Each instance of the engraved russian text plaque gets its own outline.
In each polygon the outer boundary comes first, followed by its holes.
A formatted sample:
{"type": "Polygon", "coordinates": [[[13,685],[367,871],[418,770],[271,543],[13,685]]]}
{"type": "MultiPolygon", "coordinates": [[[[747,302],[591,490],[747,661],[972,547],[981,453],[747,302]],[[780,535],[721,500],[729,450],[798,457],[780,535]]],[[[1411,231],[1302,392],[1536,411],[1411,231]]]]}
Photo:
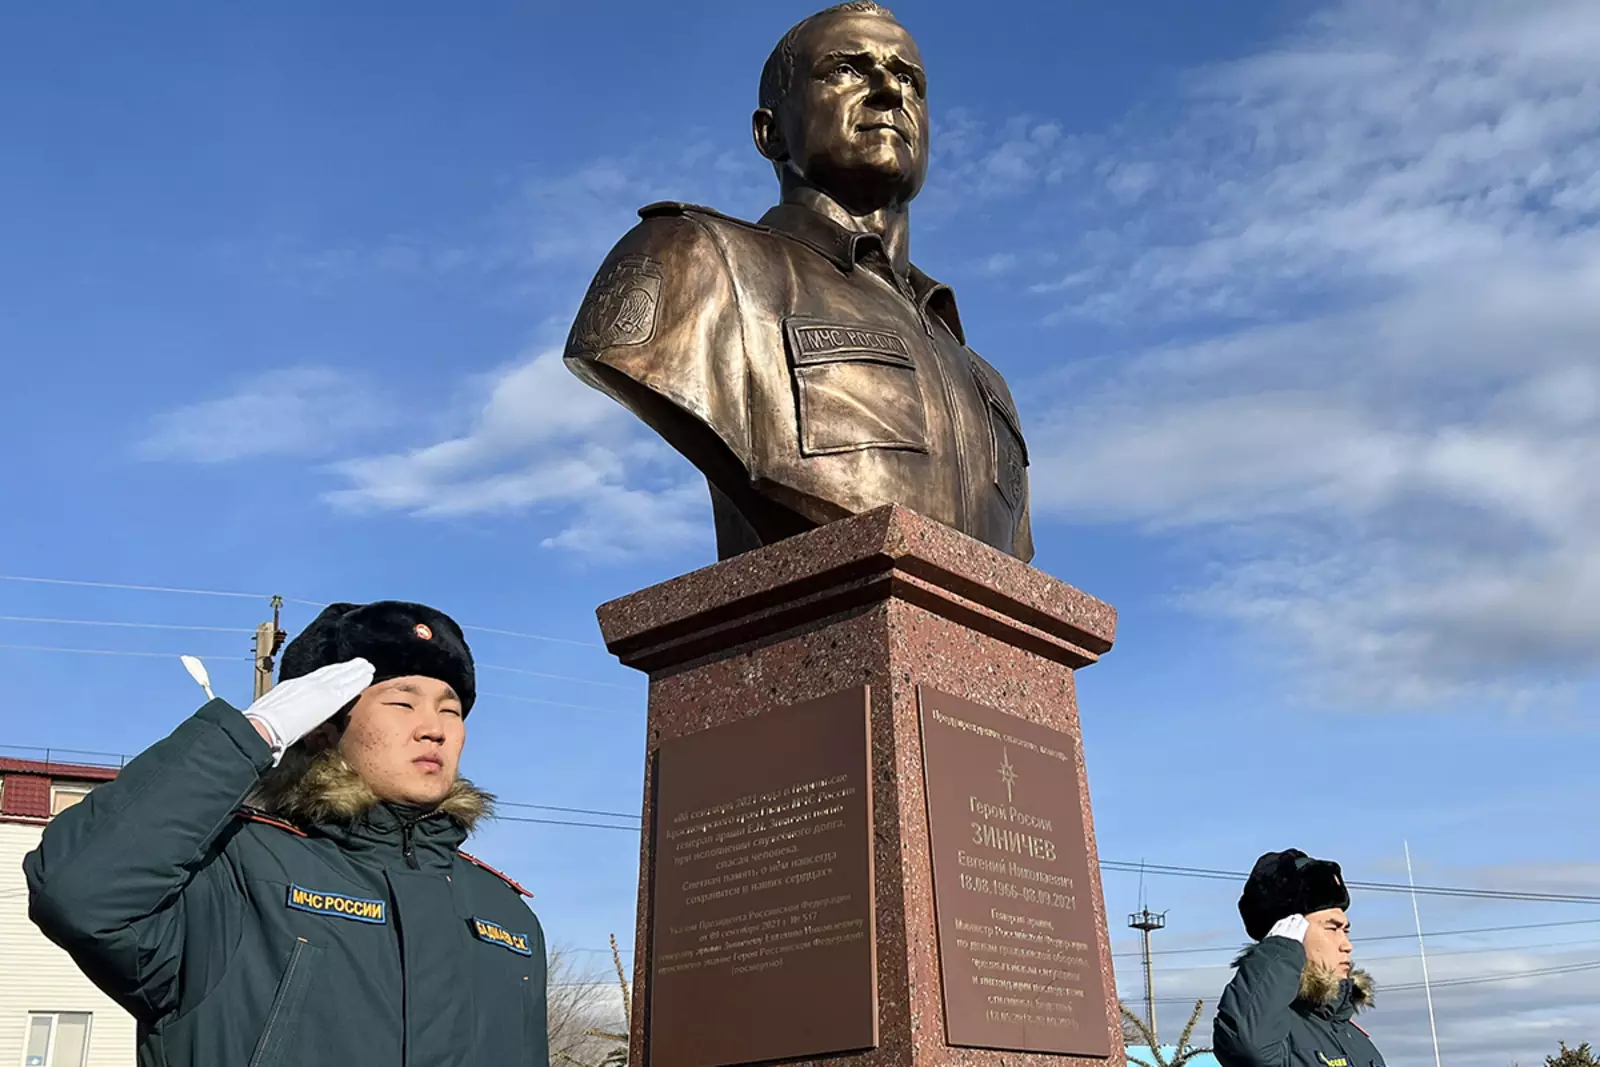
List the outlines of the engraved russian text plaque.
{"type": "Polygon", "coordinates": [[[714,1067],[868,1049],[878,1044],[868,689],[861,687],[664,742],[657,753],[652,908],[652,952],[647,1056],[649,1067],[714,1067]]]}
{"type": "Polygon", "coordinates": [[[1091,874],[1085,849],[1078,765],[1072,736],[926,687],[918,687],[935,902],[947,1040],[950,1045],[1107,1058],[1110,1054],[1103,977],[1098,966],[1091,874]]]}

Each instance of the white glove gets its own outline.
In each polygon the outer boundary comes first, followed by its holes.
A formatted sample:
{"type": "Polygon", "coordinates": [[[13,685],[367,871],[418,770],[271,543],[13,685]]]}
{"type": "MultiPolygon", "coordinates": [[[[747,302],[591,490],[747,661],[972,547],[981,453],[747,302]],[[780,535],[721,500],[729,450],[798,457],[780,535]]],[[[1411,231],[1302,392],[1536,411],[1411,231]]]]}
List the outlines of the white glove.
{"type": "Polygon", "coordinates": [[[1303,944],[1310,925],[1304,916],[1295,914],[1278,921],[1268,932],[1267,937],[1283,937],[1303,944]]]}
{"type": "Polygon", "coordinates": [[[257,700],[244,713],[244,717],[266,729],[272,748],[274,765],[278,764],[287,748],[328,720],[372,683],[376,668],[365,659],[358,658],[325,666],[307,675],[280,683],[257,700]]]}

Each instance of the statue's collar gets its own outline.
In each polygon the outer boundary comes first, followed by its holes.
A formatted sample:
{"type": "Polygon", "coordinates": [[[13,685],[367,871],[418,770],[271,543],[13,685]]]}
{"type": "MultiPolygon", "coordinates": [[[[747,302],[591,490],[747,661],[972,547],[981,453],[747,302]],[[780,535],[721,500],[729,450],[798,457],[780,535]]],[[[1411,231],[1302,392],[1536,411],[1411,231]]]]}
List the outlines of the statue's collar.
{"type": "MultiPolygon", "coordinates": [[[[780,203],[767,211],[758,222],[760,226],[794,239],[814,249],[834,263],[841,271],[850,272],[868,256],[888,258],[881,236],[873,232],[848,229],[806,206],[790,203],[780,203]]],[[[919,306],[942,320],[956,338],[966,344],[953,291],[950,287],[933,279],[911,263],[905,278],[919,306]]]]}

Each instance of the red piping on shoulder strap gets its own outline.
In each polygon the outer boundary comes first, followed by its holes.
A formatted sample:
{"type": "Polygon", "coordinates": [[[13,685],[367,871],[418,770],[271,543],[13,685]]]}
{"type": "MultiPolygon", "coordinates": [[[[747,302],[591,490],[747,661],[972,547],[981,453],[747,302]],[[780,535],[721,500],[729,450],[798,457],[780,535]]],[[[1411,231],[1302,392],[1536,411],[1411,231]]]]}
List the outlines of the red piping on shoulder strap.
{"type": "Polygon", "coordinates": [[[1354,1026],[1359,1031],[1371,1041],[1371,1035],[1362,1027],[1353,1020],[1350,1020],[1350,1025],[1354,1026]]]}
{"type": "Polygon", "coordinates": [[[467,852],[458,849],[458,854],[469,862],[498,877],[518,893],[530,899],[534,897],[532,893],[511,877],[467,852]]]}
{"type": "Polygon", "coordinates": [[[308,837],[305,832],[288,822],[252,808],[242,808],[235,812],[236,817],[249,821],[257,822],[272,826],[292,833],[301,837],[308,837]]]}

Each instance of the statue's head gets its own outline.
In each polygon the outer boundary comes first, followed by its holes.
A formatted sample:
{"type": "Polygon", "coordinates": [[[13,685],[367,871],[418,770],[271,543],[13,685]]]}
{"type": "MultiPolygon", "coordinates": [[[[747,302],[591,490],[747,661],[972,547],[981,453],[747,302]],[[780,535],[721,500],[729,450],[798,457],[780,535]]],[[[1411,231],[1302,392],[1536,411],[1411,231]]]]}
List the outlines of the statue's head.
{"type": "Polygon", "coordinates": [[[769,56],[761,75],[759,106],[752,119],[756,146],[780,172],[793,171],[859,215],[909,202],[919,192],[926,175],[928,159],[928,119],[925,72],[915,40],[887,9],[867,0],[853,0],[821,11],[790,28],[769,56]]]}

